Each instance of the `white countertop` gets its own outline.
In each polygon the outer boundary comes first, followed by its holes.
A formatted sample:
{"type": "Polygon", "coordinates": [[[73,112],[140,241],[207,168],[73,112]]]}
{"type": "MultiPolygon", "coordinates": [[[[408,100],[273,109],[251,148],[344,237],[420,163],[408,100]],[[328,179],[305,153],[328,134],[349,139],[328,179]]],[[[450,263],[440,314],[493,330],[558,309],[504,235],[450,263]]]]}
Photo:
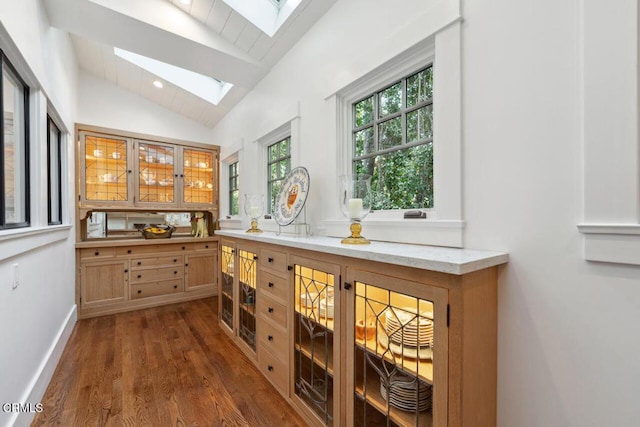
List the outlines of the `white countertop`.
{"type": "Polygon", "coordinates": [[[243,230],[216,230],[215,235],[240,238],[252,241],[268,243],[362,259],[399,265],[452,274],[460,275],[503,264],[508,262],[508,254],[500,252],[407,244],[372,241],[370,245],[349,245],[341,244],[341,239],[323,236],[299,237],[288,235],[277,235],[272,232],[265,232],[257,234],[247,233],[243,230]]]}

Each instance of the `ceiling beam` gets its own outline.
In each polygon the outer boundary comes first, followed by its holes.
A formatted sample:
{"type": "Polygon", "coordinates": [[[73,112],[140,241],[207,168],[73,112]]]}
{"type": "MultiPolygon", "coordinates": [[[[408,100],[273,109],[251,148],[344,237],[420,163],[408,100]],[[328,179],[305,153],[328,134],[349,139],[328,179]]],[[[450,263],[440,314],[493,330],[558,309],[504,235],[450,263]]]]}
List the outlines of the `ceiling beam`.
{"type": "Polygon", "coordinates": [[[129,0],[45,0],[45,4],[51,25],[68,32],[142,55],[246,88],[251,88],[267,71],[266,67],[186,13],[165,0],[139,0],[133,2],[129,0]]]}

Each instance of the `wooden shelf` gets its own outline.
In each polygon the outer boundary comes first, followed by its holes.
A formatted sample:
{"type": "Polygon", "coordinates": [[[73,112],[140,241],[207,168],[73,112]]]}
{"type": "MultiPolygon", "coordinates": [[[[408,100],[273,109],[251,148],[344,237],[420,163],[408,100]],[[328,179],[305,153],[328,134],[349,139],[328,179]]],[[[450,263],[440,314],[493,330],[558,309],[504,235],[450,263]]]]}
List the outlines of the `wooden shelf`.
{"type": "Polygon", "coordinates": [[[326,364],[324,360],[317,357],[312,357],[311,352],[311,342],[309,338],[303,342],[295,344],[295,349],[301,353],[305,357],[310,360],[322,369],[326,371],[329,375],[333,377],[334,373],[333,366],[333,347],[331,344],[328,350],[328,361],[326,364]]]}

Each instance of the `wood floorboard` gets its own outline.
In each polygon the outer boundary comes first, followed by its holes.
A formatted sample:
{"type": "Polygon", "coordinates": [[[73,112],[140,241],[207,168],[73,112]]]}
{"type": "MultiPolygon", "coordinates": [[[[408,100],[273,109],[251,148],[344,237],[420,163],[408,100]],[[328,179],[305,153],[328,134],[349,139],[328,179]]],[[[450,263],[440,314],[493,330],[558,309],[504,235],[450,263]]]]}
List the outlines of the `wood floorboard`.
{"type": "Polygon", "coordinates": [[[155,427],[208,426],[306,426],[305,422],[270,384],[253,364],[232,342],[218,326],[216,297],[78,321],[42,401],[44,409],[33,421],[32,426],[151,426],[155,427]]]}

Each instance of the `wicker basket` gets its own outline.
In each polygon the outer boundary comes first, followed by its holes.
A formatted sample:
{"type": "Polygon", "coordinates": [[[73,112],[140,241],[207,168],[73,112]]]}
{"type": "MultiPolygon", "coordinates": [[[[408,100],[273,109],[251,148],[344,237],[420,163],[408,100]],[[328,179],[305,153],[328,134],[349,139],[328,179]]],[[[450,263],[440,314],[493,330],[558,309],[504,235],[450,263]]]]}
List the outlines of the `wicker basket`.
{"type": "Polygon", "coordinates": [[[164,225],[148,225],[140,230],[145,239],[157,239],[170,238],[172,234],[176,227],[164,225]],[[154,230],[156,230],[163,230],[160,232],[154,230]]]}

